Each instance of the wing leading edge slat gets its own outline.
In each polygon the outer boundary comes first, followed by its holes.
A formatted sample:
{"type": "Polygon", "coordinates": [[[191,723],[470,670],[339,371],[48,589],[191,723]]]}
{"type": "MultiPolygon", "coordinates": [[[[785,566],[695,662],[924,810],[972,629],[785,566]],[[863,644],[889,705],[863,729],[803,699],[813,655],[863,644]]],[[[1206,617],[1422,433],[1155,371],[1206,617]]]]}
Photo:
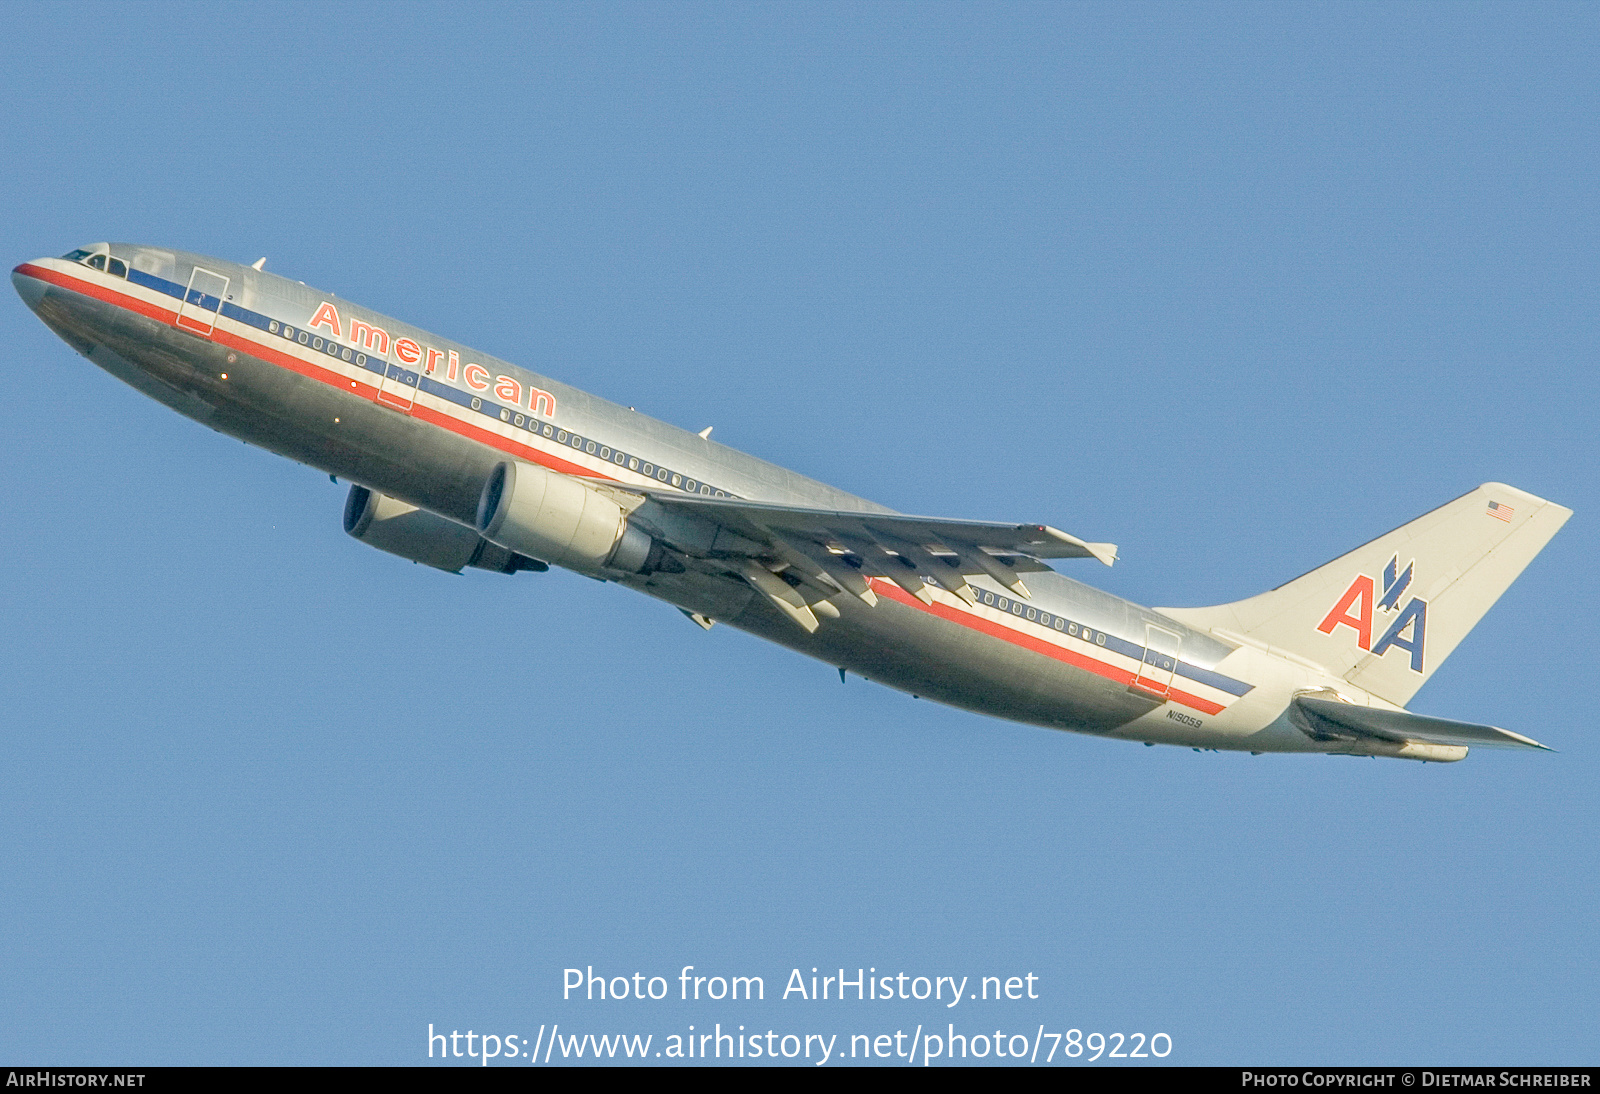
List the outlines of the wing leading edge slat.
{"type": "Polygon", "coordinates": [[[1026,554],[1038,558],[1094,558],[1109,566],[1117,560],[1115,544],[1088,542],[1046,525],[955,520],[888,513],[825,510],[688,494],[669,489],[628,485],[621,489],[646,495],[652,499],[716,521],[732,523],[739,530],[764,526],[777,533],[809,533],[831,528],[842,531],[853,528],[929,545],[943,542],[1026,554]]]}
{"type": "MultiPolygon", "coordinates": [[[[924,603],[932,603],[931,585],[936,585],[972,605],[978,602],[967,578],[986,575],[1026,599],[1030,595],[1019,574],[1049,570],[1043,559],[1094,558],[1109,566],[1116,560],[1116,545],[1084,541],[1047,525],[953,520],[879,512],[827,510],[690,494],[665,488],[607,485],[647,497],[663,520],[660,532],[670,545],[712,563],[719,559],[777,609],[809,633],[838,612],[830,600],[847,592],[871,606],[878,602],[868,578],[887,579],[924,603]]],[[[637,515],[649,521],[653,509],[647,504],[637,515]]]]}

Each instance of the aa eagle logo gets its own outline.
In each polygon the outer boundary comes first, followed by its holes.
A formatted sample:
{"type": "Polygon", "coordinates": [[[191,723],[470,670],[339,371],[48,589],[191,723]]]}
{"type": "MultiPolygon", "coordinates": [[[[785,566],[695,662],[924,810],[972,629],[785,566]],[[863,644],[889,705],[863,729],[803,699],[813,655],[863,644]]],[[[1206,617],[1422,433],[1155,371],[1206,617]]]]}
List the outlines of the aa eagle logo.
{"type": "Polygon", "coordinates": [[[1409,652],[1411,671],[1423,673],[1427,602],[1414,596],[1401,607],[1400,601],[1413,581],[1414,559],[1401,573],[1396,555],[1385,567],[1381,598],[1377,595],[1378,584],[1372,576],[1358,574],[1317,628],[1323,634],[1332,634],[1337,627],[1346,626],[1354,630],[1360,648],[1382,657],[1392,646],[1409,652]],[[1374,646],[1372,642],[1375,613],[1379,613],[1377,622],[1383,624],[1386,616],[1396,613],[1374,646]]]}

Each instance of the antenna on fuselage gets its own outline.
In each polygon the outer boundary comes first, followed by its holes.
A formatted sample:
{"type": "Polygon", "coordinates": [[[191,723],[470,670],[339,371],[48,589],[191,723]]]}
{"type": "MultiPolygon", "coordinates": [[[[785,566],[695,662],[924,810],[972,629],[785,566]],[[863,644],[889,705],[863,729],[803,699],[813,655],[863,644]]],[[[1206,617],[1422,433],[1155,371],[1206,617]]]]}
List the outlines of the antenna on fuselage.
{"type": "Polygon", "coordinates": [[[263,270],[267,258],[263,256],[251,264],[251,268],[259,271],[263,270]]]}

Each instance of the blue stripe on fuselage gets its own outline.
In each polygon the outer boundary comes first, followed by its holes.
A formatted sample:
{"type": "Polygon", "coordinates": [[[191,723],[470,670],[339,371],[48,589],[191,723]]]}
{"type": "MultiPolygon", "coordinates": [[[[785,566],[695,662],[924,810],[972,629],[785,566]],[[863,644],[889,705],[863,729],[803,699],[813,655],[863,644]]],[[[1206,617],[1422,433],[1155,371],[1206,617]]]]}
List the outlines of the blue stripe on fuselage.
{"type": "MultiPolygon", "coordinates": [[[[486,403],[481,397],[430,377],[417,370],[409,370],[373,355],[358,354],[354,364],[370,372],[397,380],[408,374],[417,375],[417,390],[499,421],[502,409],[518,414],[521,408],[509,408],[494,399],[486,403]]],[[[1174,670],[1177,675],[1237,697],[1250,693],[1255,686],[1180,660],[1174,670]]],[[[181,301],[185,298],[185,288],[179,284],[136,269],[130,269],[126,280],[181,301]]],[[[222,315],[276,337],[270,329],[271,317],[224,300],[220,309],[222,315]]],[[[1107,649],[1143,663],[1148,650],[1139,644],[1105,632],[1107,649]]],[[[276,320],[282,326],[295,326],[298,331],[306,328],[276,320]]]]}
{"type": "MultiPolygon", "coordinates": [[[[1222,674],[1179,660],[1174,672],[1178,675],[1235,696],[1243,696],[1253,689],[1253,685],[1227,677],[1222,674]]],[[[1106,648],[1143,663],[1148,652],[1145,646],[1115,636],[1107,632],[1106,648]]]]}

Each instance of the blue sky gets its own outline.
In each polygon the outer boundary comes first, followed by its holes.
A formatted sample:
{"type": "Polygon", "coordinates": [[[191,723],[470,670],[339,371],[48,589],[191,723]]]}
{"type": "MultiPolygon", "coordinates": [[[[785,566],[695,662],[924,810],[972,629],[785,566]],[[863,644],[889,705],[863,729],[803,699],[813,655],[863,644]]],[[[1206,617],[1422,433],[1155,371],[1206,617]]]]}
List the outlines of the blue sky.
{"type": "Polygon", "coordinates": [[[1459,766],[1147,749],[987,720],[873,686],[721,626],[704,634],[668,606],[565,573],[446,577],[365,548],[340,532],[342,486],[177,417],[79,359],[14,299],[0,309],[9,379],[0,426],[0,1063],[425,1062],[427,1030],[685,1033],[688,1025],[875,1034],[926,1025],[1170,1034],[1173,1063],[1594,1063],[1600,1000],[1594,681],[1600,118],[1592,5],[34,5],[10,9],[0,55],[0,233],[13,263],[101,238],[158,243],[249,262],[326,289],[906,511],[1044,522],[1123,548],[1117,568],[1062,563],[1064,571],[1146,604],[1219,603],[1278,583],[1489,479],[1568,504],[1577,515],[1415,699],[1413,710],[1503,725],[1554,745],[1558,755],[1477,751],[1459,766]],[[774,999],[793,967],[970,976],[1038,974],[1040,999],[958,1014],[931,1003],[804,1004],[774,999]],[[687,966],[767,979],[762,1005],[561,1001],[564,967],[674,977],[687,966]]]}

